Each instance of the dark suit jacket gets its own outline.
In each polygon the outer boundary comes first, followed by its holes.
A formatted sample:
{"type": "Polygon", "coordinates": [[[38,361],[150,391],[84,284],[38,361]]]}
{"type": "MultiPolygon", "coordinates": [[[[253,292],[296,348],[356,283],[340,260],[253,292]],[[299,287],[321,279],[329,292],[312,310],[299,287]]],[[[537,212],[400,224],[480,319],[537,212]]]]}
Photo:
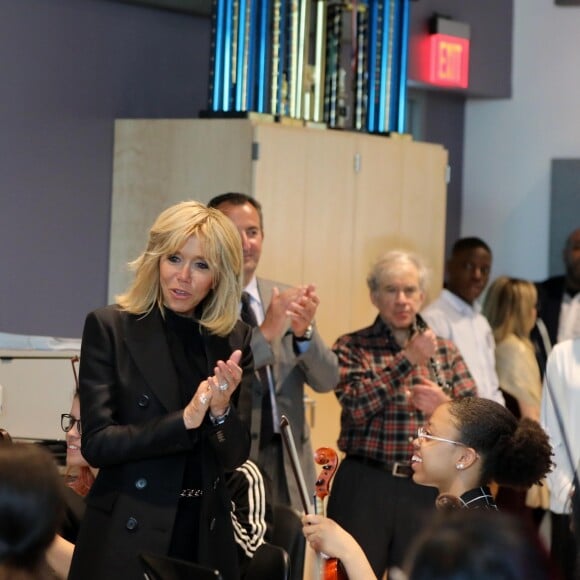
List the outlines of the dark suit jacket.
{"type": "Polygon", "coordinates": [[[538,314],[544,322],[548,331],[552,345],[556,345],[559,323],[561,305],[565,289],[565,278],[563,275],[550,278],[544,281],[536,284],[538,292],[538,314]]]}
{"type": "MultiPolygon", "coordinates": [[[[538,295],[538,317],[542,319],[547,330],[552,347],[557,342],[561,305],[565,289],[565,278],[563,275],[550,278],[542,282],[536,283],[538,295]]],[[[536,324],[532,331],[531,337],[535,347],[537,359],[543,376],[549,352],[546,348],[536,324]]]]}
{"type": "MultiPolygon", "coordinates": [[[[126,580],[143,577],[138,560],[138,553],[144,551],[165,555],[168,551],[183,480],[187,454],[196,442],[204,442],[201,469],[204,489],[200,518],[200,562],[220,569],[226,579],[237,580],[236,552],[230,518],[231,506],[223,479],[223,469],[234,469],[248,458],[250,444],[248,424],[233,406],[229,417],[221,427],[214,427],[207,417],[199,429],[185,430],[178,378],[167,341],[160,312],[156,309],[146,317],[137,317],[110,306],[88,314],[83,333],[80,370],[80,391],[83,455],[91,465],[101,468],[86,501],[87,506],[74,554],[70,578],[82,580],[120,578],[126,580]]],[[[242,349],[243,378],[232,402],[249,395],[253,371],[249,327],[239,322],[228,337],[206,336],[207,375],[212,375],[217,359],[227,360],[235,348],[242,349]]]]}

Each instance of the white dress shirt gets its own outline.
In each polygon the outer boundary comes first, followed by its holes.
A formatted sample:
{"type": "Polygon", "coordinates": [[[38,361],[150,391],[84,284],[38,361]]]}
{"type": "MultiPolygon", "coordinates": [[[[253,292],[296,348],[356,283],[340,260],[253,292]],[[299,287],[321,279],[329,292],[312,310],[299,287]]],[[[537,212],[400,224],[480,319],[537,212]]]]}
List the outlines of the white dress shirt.
{"type": "Polygon", "coordinates": [[[580,338],[559,343],[552,350],[547,362],[542,398],[541,415],[541,423],[548,434],[554,453],[553,462],[555,466],[546,478],[550,492],[550,510],[557,514],[570,513],[570,495],[572,490],[574,470],[580,464],[580,338]],[[565,441],[568,441],[571,457],[569,457],[565,441]]]}
{"type": "Polygon", "coordinates": [[[455,343],[476,383],[479,396],[493,400],[505,406],[504,399],[499,387],[495,364],[495,343],[490,325],[485,317],[480,312],[479,305],[472,306],[448,290],[444,289],[439,297],[424,310],[421,314],[436,335],[450,340],[455,343]]]}
{"type": "Polygon", "coordinates": [[[568,292],[565,292],[562,300],[559,318],[559,325],[557,338],[559,342],[580,337],[580,292],[576,293],[573,298],[568,292]]]}

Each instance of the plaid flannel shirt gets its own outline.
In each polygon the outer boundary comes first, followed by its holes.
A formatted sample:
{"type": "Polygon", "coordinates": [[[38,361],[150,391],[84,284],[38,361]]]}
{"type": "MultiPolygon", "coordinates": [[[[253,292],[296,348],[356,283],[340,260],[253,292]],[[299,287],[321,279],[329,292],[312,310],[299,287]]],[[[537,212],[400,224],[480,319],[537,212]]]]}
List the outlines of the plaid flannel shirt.
{"type": "MultiPolygon", "coordinates": [[[[381,462],[386,465],[396,462],[409,462],[413,451],[412,442],[417,434],[417,429],[425,423],[425,415],[414,407],[406,395],[406,391],[426,378],[436,383],[431,369],[424,365],[412,365],[388,328],[378,316],[373,325],[358,331],[339,337],[333,348],[338,357],[340,372],[340,381],[335,389],[335,393],[341,405],[341,429],[338,445],[343,452],[381,462]]],[[[476,385],[459,351],[451,341],[437,337],[437,350],[434,358],[439,363],[439,374],[451,388],[454,398],[477,395],[476,385]]]]}

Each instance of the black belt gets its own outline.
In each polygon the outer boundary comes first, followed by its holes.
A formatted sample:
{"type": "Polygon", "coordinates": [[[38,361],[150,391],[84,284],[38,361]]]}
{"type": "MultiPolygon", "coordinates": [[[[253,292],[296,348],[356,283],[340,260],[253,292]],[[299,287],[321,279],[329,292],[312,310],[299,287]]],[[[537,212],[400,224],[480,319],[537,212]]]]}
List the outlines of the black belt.
{"type": "Polygon", "coordinates": [[[364,465],[378,469],[389,473],[395,477],[406,478],[412,477],[413,473],[412,466],[408,463],[402,462],[384,463],[373,459],[352,455],[347,455],[347,459],[351,460],[364,465]]]}
{"type": "Polygon", "coordinates": [[[220,479],[218,476],[210,485],[207,489],[193,488],[185,488],[180,491],[179,496],[185,498],[195,498],[202,497],[204,494],[216,489],[220,479]]]}
{"type": "Polygon", "coordinates": [[[197,488],[187,488],[180,491],[180,497],[192,498],[196,497],[200,497],[204,495],[205,491],[201,489],[197,488]]]}

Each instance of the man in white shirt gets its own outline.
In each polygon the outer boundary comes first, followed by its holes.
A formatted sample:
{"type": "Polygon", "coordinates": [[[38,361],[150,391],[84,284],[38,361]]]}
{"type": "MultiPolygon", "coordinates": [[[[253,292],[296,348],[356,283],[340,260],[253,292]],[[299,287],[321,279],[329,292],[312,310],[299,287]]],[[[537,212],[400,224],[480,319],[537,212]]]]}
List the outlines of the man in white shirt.
{"type": "Polygon", "coordinates": [[[499,383],[495,367],[495,344],[491,328],[485,317],[480,312],[480,306],[476,301],[480,297],[488,282],[492,263],[492,252],[488,245],[481,239],[474,237],[469,237],[456,240],[451,255],[446,265],[447,279],[446,286],[439,297],[426,308],[421,314],[435,334],[455,342],[476,383],[479,396],[505,404],[503,396],[499,388],[499,383]]]}
{"type": "Polygon", "coordinates": [[[551,530],[551,550],[552,558],[560,566],[563,579],[578,578],[579,571],[575,569],[578,550],[570,524],[571,498],[580,460],[580,338],[558,343],[551,352],[548,359],[544,381],[541,412],[541,423],[548,434],[554,451],[554,467],[546,478],[550,492],[551,530]]]}

